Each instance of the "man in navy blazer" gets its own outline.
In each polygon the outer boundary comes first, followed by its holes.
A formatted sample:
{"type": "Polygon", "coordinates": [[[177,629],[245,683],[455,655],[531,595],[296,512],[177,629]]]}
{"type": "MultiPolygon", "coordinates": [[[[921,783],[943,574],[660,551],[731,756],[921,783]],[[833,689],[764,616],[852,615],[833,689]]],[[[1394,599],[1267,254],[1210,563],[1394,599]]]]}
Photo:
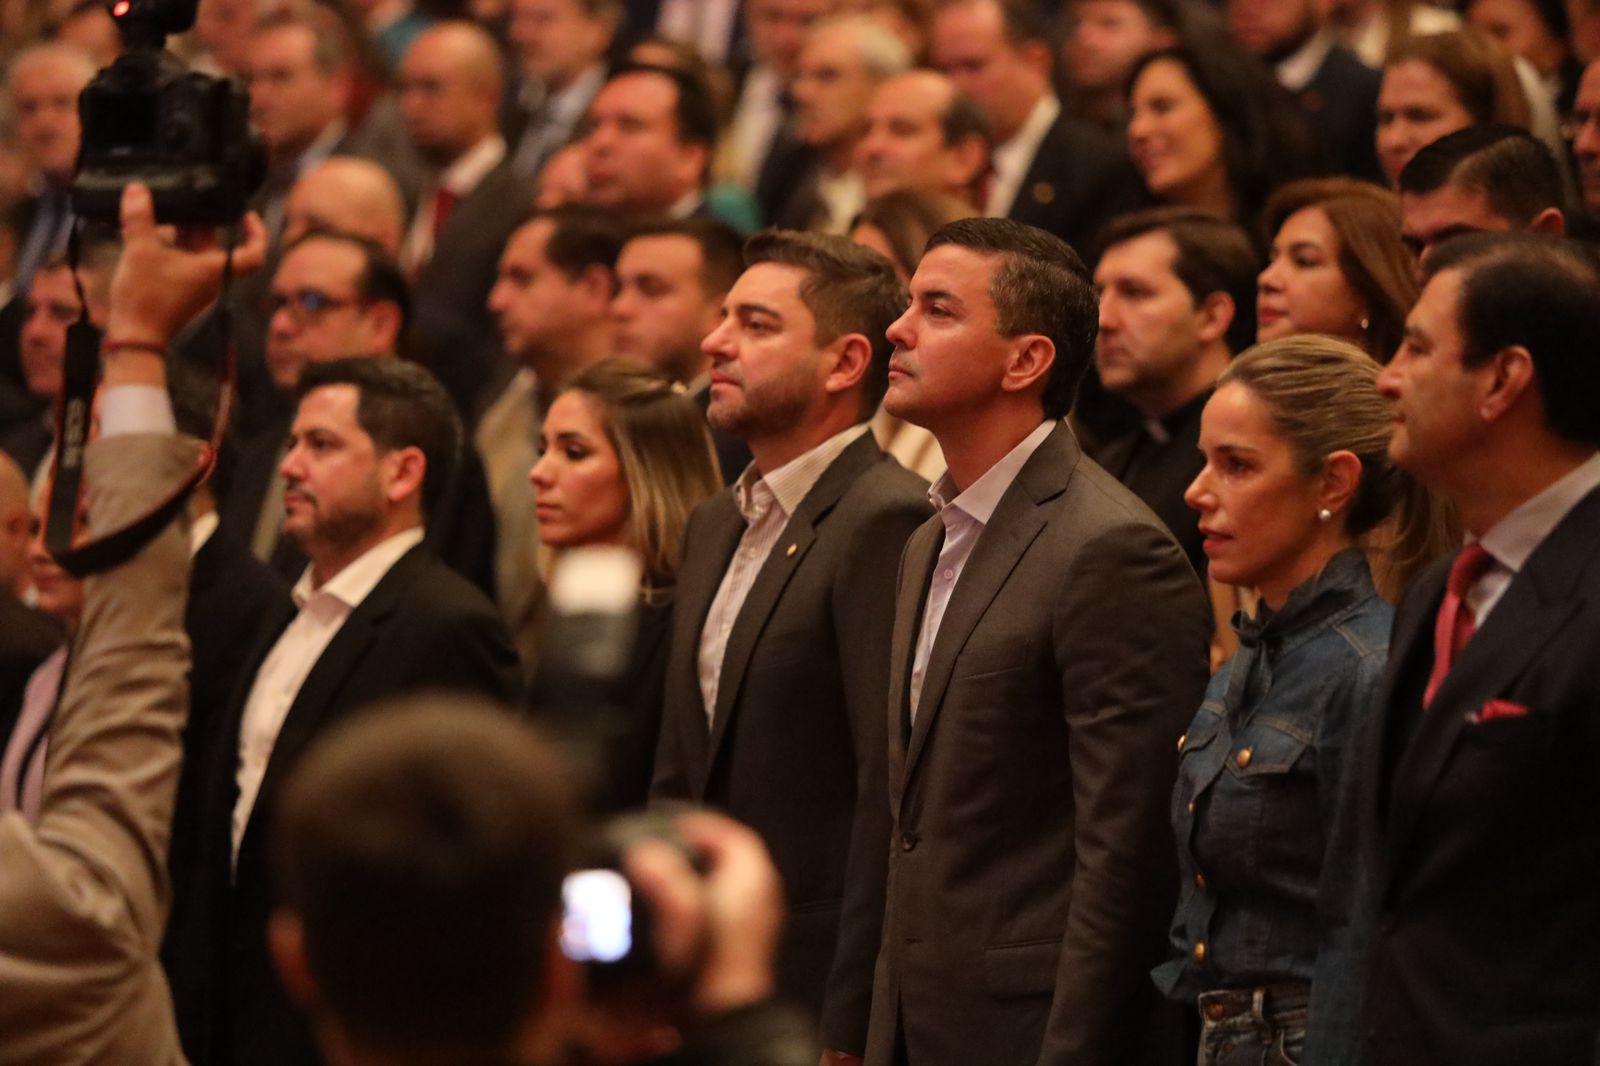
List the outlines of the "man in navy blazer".
{"type": "Polygon", "coordinates": [[[319,1062],[309,1028],[279,987],[268,961],[265,932],[274,897],[266,855],[274,806],[284,777],[312,742],[338,720],[382,697],[424,689],[475,692],[510,704],[518,695],[520,668],[504,624],[484,594],[432,556],[422,542],[424,515],[440,499],[463,434],[447,392],[425,369],[396,359],[365,358],[310,365],[301,377],[299,406],[281,469],[285,479],[285,528],[311,560],[289,604],[263,619],[258,642],[244,662],[195,799],[199,810],[178,812],[197,826],[194,867],[176,881],[172,921],[165,949],[185,1051],[196,1062],[284,1066],[319,1062]]]}
{"type": "Polygon", "coordinates": [[[1470,544],[1427,570],[1410,587],[1398,610],[1381,713],[1373,716],[1351,797],[1363,872],[1355,927],[1367,929],[1364,968],[1349,971],[1365,999],[1356,1035],[1365,1064],[1591,1063],[1600,1019],[1600,821],[1593,814],[1600,759],[1600,575],[1593,548],[1600,530],[1600,374],[1592,348],[1600,329],[1600,267],[1575,245],[1547,237],[1480,235],[1443,244],[1424,261],[1430,277],[1407,323],[1406,339],[1379,381],[1397,406],[1391,457],[1458,506],[1470,544]]]}

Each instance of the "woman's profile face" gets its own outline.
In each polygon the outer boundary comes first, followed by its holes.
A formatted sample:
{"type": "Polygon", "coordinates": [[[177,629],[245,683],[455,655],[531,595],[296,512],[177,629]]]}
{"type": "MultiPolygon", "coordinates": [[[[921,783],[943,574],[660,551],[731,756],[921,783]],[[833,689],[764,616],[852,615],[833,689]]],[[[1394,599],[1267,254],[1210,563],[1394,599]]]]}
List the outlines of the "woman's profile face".
{"type": "Polygon", "coordinates": [[[586,393],[570,390],[558,396],[545,416],[539,458],[529,474],[535,492],[540,541],[549,547],[562,548],[598,545],[625,545],[629,496],[618,455],[609,439],[598,402],[586,393]]]}
{"type": "Polygon", "coordinates": [[[1211,576],[1223,583],[1258,588],[1269,603],[1279,604],[1296,585],[1318,567],[1307,561],[1316,558],[1323,524],[1319,519],[1321,478],[1303,472],[1288,441],[1276,431],[1268,408],[1250,390],[1231,381],[1217,390],[1203,410],[1199,444],[1206,464],[1185,493],[1185,502],[1199,513],[1199,526],[1211,576]]]}
{"type": "Polygon", "coordinates": [[[1332,335],[1359,344],[1363,341],[1362,320],[1368,315],[1364,303],[1345,276],[1340,261],[1341,241],[1323,209],[1311,205],[1287,217],[1273,240],[1266,268],[1259,274],[1257,302],[1258,343],[1294,335],[1317,333],[1332,335]]]}
{"type": "Polygon", "coordinates": [[[1148,64],[1138,75],[1130,93],[1129,149],[1150,193],[1168,202],[1202,206],[1209,191],[1227,184],[1222,131],[1217,118],[1182,64],[1175,59],[1160,59],[1148,64]]]}
{"type": "Polygon", "coordinates": [[[1433,66],[1420,60],[1411,59],[1392,64],[1385,69],[1378,102],[1376,146],[1380,162],[1390,184],[1394,185],[1400,172],[1419,150],[1439,138],[1473,124],[1474,118],[1462,102],[1453,84],[1433,66]]]}

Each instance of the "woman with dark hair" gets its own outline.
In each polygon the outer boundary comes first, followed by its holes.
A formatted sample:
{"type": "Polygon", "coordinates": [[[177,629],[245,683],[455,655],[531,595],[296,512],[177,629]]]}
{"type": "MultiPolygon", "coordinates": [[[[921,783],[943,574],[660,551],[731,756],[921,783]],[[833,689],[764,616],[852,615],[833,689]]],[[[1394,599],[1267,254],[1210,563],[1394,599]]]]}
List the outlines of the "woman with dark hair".
{"type": "Polygon", "coordinates": [[[1322,333],[1350,341],[1381,362],[1387,362],[1401,342],[1406,316],[1419,295],[1414,264],[1401,240],[1401,207],[1396,194],[1354,178],[1303,179],[1284,186],[1269,200],[1261,221],[1271,240],[1268,264],[1258,277],[1257,340],[1261,342],[1307,333],[1322,333]]]}
{"type": "MultiPolygon", "coordinates": [[[[701,412],[690,398],[652,368],[611,359],[583,370],[552,402],[543,422],[540,456],[529,475],[535,490],[540,542],[554,553],[552,588],[560,588],[564,553],[580,548],[606,546],[624,549],[637,561],[641,578],[635,652],[626,687],[627,713],[595,718],[586,707],[582,718],[572,718],[576,708],[543,708],[548,727],[578,744],[594,770],[590,787],[592,806],[608,812],[640,806],[648,793],[661,714],[670,610],[681,539],[690,511],[722,488],[710,435],[701,412]]],[[[533,694],[537,702],[542,687],[536,676],[533,694]]]]}
{"type": "Polygon", "coordinates": [[[1411,38],[1394,47],[1385,66],[1378,104],[1376,145],[1380,163],[1389,182],[1394,184],[1401,170],[1421,148],[1445,135],[1478,123],[1502,123],[1529,130],[1532,112],[1520,84],[1511,55],[1491,39],[1472,29],[1461,30],[1411,38]]]}
{"type": "Polygon", "coordinates": [[[1251,223],[1270,194],[1287,181],[1320,172],[1319,150],[1303,112],[1259,60],[1224,38],[1206,35],[1206,40],[1151,52],[1136,64],[1130,81],[1128,141],[1131,155],[1153,200],[1198,209],[1236,222],[1251,223]]]}
{"type": "Polygon", "coordinates": [[[1512,54],[1526,60],[1536,71],[1543,86],[1555,104],[1558,115],[1564,119],[1572,109],[1585,64],[1574,53],[1571,40],[1571,21],[1565,0],[1472,0],[1465,9],[1468,24],[1497,41],[1512,54]]]}

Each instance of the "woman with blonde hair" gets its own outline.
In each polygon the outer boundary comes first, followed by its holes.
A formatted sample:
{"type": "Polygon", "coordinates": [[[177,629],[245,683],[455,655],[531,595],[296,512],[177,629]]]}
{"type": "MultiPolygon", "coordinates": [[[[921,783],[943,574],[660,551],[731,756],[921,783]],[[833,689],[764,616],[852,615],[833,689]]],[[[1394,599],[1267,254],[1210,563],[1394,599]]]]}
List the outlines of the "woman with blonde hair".
{"type": "Polygon", "coordinates": [[[1322,333],[1352,342],[1383,364],[1391,358],[1403,337],[1405,318],[1419,295],[1414,263],[1402,241],[1402,217],[1399,198],[1392,192],[1356,179],[1339,177],[1300,180],[1284,186],[1270,199],[1263,214],[1263,228],[1271,240],[1268,263],[1258,277],[1257,340],[1262,342],[1305,333],[1322,333]]]}
{"type": "Polygon", "coordinates": [[[1378,363],[1356,346],[1326,336],[1310,335],[1278,339],[1245,351],[1225,371],[1203,415],[1200,443],[1206,464],[1186,496],[1197,512],[1212,575],[1260,591],[1255,616],[1235,616],[1240,651],[1216,674],[1183,740],[1171,812],[1179,847],[1182,892],[1171,930],[1172,956],[1153,975],[1167,997],[1198,1007],[1202,1026],[1200,1063],[1212,1063],[1228,1051],[1252,1062],[1343,1061],[1334,1044],[1350,1038],[1349,986],[1341,920],[1352,874],[1347,856],[1334,854],[1334,820],[1347,741],[1373,703],[1384,669],[1393,610],[1375,586],[1367,552],[1375,532],[1390,524],[1427,526],[1431,519],[1425,496],[1388,459],[1392,406],[1377,390],[1378,363]]]}
{"type": "MultiPolygon", "coordinates": [[[[581,371],[553,401],[543,421],[540,456],[531,471],[541,543],[554,552],[553,583],[559,583],[563,552],[582,547],[616,546],[633,552],[642,575],[635,651],[624,691],[631,703],[626,721],[550,721],[554,729],[580,739],[598,757],[592,797],[599,810],[621,810],[643,803],[650,782],[665,676],[668,624],[680,543],[691,509],[723,488],[704,417],[691,399],[655,370],[619,360],[606,360],[581,371]]],[[[535,677],[534,698],[538,703],[540,684],[535,677]]]]}

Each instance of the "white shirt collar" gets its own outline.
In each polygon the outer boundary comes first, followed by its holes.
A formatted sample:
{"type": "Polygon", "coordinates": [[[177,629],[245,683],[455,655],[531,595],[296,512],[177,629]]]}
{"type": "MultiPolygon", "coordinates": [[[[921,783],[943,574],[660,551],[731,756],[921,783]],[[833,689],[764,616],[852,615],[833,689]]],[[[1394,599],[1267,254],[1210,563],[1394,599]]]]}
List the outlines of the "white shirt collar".
{"type": "Polygon", "coordinates": [[[947,470],[929,490],[929,497],[936,509],[942,512],[949,507],[955,507],[981,524],[987,524],[1002,498],[1009,489],[1022,468],[1060,422],[1048,418],[966,489],[953,497],[955,486],[947,470]]]}
{"type": "Polygon", "coordinates": [[[667,215],[674,219],[686,219],[693,215],[695,211],[699,209],[704,200],[702,189],[694,189],[682,196],[668,208],[667,215]]]}
{"type": "MultiPolygon", "coordinates": [[[[763,476],[753,462],[746,468],[735,485],[736,499],[748,501],[756,481],[764,481],[786,515],[792,515],[826,470],[841,453],[869,430],[869,423],[859,423],[829,438],[809,451],[763,476]]],[[[745,507],[745,502],[741,502],[741,512],[745,507]]]]}
{"type": "Polygon", "coordinates": [[[424,530],[420,525],[395,534],[374,546],[349,564],[318,588],[313,585],[312,568],[308,566],[291,591],[296,607],[303,607],[312,597],[326,594],[336,599],[352,610],[359,606],[399,559],[423,540],[424,530]]]}
{"type": "Polygon", "coordinates": [[[1313,35],[1293,53],[1276,64],[1277,79],[1282,86],[1292,92],[1303,91],[1314,78],[1336,42],[1335,36],[1331,30],[1324,28],[1313,35]]]}
{"type": "Polygon", "coordinates": [[[213,510],[197,517],[192,522],[190,528],[190,553],[191,559],[198,555],[214,534],[219,524],[219,515],[213,510]]]}
{"type": "Polygon", "coordinates": [[[1504,567],[1518,573],[1530,556],[1572,509],[1600,485],[1600,451],[1592,457],[1505,516],[1483,535],[1479,543],[1504,567]]]}
{"type": "Polygon", "coordinates": [[[435,186],[444,188],[460,199],[470,195],[484,177],[504,160],[507,149],[506,142],[500,134],[494,133],[484,138],[441,171],[435,186]]]}

